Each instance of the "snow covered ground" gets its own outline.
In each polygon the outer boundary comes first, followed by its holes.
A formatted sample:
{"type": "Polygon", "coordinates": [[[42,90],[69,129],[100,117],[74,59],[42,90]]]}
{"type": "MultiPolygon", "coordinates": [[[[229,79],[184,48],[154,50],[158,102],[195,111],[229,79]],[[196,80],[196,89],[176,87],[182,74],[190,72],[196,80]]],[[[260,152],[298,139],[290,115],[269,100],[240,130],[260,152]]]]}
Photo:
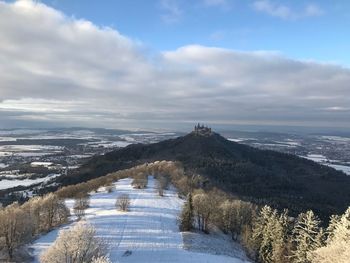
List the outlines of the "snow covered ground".
{"type": "Polygon", "coordinates": [[[326,164],[333,168],[337,170],[339,170],[343,172],[348,175],[350,175],[350,166],[341,165],[335,164],[326,164]]]}
{"type": "MultiPolygon", "coordinates": [[[[91,224],[95,226],[98,235],[106,240],[109,245],[111,262],[189,262],[193,263],[198,262],[225,262],[238,263],[249,262],[241,259],[242,253],[241,250],[238,257],[234,257],[201,253],[185,250],[181,232],[179,232],[176,220],[183,204],[182,200],[178,198],[177,193],[173,190],[167,190],[164,197],[160,197],[156,192],[155,185],[155,179],[150,176],[147,189],[133,189],[131,186],[131,179],[125,179],[121,180],[116,183],[116,189],[113,193],[109,193],[102,191],[91,195],[91,200],[90,207],[86,212],[86,218],[91,224]],[[114,205],[117,197],[121,194],[129,194],[131,201],[130,212],[121,212],[116,210],[114,205]],[[128,251],[132,253],[125,253],[128,251]]],[[[34,262],[38,262],[38,257],[42,251],[52,244],[58,235],[58,230],[54,230],[35,241],[31,246],[32,251],[35,258],[34,262]]],[[[71,208],[73,204],[73,200],[67,200],[67,205],[71,208]]],[[[73,224],[62,227],[62,229],[67,229],[73,224]]]]}
{"type": "Polygon", "coordinates": [[[215,227],[211,227],[209,235],[199,231],[189,232],[183,232],[183,239],[185,248],[194,252],[207,253],[219,255],[224,255],[242,259],[243,262],[248,260],[246,255],[240,244],[232,241],[231,235],[226,235],[221,231],[215,227]]]}
{"type": "MultiPolygon", "coordinates": [[[[56,177],[60,176],[60,174],[49,174],[49,175],[43,178],[31,179],[12,179],[10,180],[6,179],[0,180],[0,190],[2,190],[19,186],[28,186],[40,183],[49,182],[56,177]]],[[[11,176],[6,176],[9,177],[11,176]]]]}
{"type": "Polygon", "coordinates": [[[309,154],[306,156],[300,156],[302,157],[313,161],[321,164],[329,166],[335,169],[343,172],[348,175],[350,175],[350,166],[341,165],[339,164],[335,164],[331,163],[331,161],[335,162],[338,160],[328,160],[324,155],[318,154],[309,154]]]}

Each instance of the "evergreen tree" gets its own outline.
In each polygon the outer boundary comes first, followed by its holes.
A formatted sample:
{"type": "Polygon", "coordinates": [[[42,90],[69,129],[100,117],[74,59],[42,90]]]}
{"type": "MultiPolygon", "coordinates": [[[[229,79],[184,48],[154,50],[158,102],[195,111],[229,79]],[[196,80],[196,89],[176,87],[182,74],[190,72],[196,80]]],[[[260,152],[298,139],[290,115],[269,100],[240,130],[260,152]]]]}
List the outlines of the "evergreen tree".
{"type": "Polygon", "coordinates": [[[341,221],[341,216],[337,215],[332,215],[330,218],[329,224],[326,230],[327,240],[329,241],[334,237],[334,233],[336,229],[339,224],[340,219],[341,221]]]}
{"type": "Polygon", "coordinates": [[[341,240],[345,240],[343,241],[350,239],[350,207],[349,207],[342,216],[332,216],[330,222],[329,226],[327,230],[329,234],[327,240],[327,244],[329,244],[336,239],[341,240]]]}
{"type": "Polygon", "coordinates": [[[331,263],[335,262],[340,263],[345,263],[349,262],[350,256],[350,206],[346,211],[343,216],[332,216],[330,222],[329,226],[327,230],[328,234],[328,237],[326,242],[326,246],[320,248],[311,253],[312,263],[331,263]]]}
{"type": "Polygon", "coordinates": [[[193,210],[192,193],[190,192],[187,197],[187,199],[183,207],[182,212],[180,216],[180,231],[191,231],[193,228],[193,210]]]}
{"type": "Polygon", "coordinates": [[[254,222],[253,226],[253,230],[252,237],[255,241],[256,250],[258,254],[258,258],[261,262],[268,263],[273,263],[286,262],[286,257],[285,252],[288,241],[288,218],[287,211],[284,211],[280,216],[277,211],[268,206],[264,206],[261,210],[254,222]]]}
{"type": "Polygon", "coordinates": [[[276,211],[270,207],[265,205],[260,211],[255,221],[254,220],[253,231],[252,236],[255,241],[257,251],[259,260],[263,262],[272,262],[272,243],[273,239],[271,219],[275,216],[276,211]]]}
{"type": "Polygon", "coordinates": [[[293,242],[295,246],[294,250],[292,252],[292,256],[293,262],[298,263],[307,263],[311,262],[310,257],[310,253],[320,247],[321,247],[322,236],[323,232],[319,226],[320,222],[318,218],[314,214],[311,210],[310,210],[305,213],[301,213],[298,217],[293,230],[293,242]]]}

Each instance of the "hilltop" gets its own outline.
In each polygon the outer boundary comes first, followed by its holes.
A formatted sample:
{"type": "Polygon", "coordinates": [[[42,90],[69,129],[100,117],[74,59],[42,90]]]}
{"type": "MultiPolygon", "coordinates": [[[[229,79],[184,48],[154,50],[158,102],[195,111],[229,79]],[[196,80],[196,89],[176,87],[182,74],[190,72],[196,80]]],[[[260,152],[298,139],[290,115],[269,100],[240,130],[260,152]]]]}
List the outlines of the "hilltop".
{"type": "Polygon", "coordinates": [[[332,168],[320,165],[312,161],[288,154],[267,150],[261,150],[245,145],[230,141],[207,128],[203,127],[183,136],[152,144],[134,144],[93,158],[83,166],[76,173],[60,178],[59,182],[65,185],[84,181],[104,175],[109,172],[134,166],[138,164],[160,160],[176,161],[181,162],[188,173],[198,173],[203,177],[204,181],[203,187],[211,187],[215,186],[243,199],[259,203],[269,204],[280,209],[287,208],[295,215],[308,209],[312,209],[324,219],[334,213],[343,213],[350,201],[350,177],[332,168]]]}

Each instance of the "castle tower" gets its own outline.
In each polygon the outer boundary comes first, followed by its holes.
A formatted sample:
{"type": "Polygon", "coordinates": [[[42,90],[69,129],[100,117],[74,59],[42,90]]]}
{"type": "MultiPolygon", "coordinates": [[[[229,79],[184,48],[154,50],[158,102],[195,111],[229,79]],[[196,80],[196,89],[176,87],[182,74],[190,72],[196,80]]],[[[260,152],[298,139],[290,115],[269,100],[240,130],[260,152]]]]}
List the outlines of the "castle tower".
{"type": "Polygon", "coordinates": [[[197,135],[208,136],[210,136],[212,133],[212,129],[207,126],[206,126],[203,124],[197,123],[199,124],[195,125],[193,133],[197,135]]]}

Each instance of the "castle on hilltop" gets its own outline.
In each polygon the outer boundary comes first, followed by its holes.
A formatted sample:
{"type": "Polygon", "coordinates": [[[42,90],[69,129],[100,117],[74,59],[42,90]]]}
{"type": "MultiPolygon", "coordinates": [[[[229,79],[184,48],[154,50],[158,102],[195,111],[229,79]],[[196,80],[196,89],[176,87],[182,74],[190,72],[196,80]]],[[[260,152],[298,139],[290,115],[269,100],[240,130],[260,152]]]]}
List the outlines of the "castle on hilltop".
{"type": "Polygon", "coordinates": [[[212,132],[211,128],[208,127],[200,124],[199,122],[194,128],[194,129],[193,133],[197,135],[208,136],[209,136],[213,133],[212,132]]]}

